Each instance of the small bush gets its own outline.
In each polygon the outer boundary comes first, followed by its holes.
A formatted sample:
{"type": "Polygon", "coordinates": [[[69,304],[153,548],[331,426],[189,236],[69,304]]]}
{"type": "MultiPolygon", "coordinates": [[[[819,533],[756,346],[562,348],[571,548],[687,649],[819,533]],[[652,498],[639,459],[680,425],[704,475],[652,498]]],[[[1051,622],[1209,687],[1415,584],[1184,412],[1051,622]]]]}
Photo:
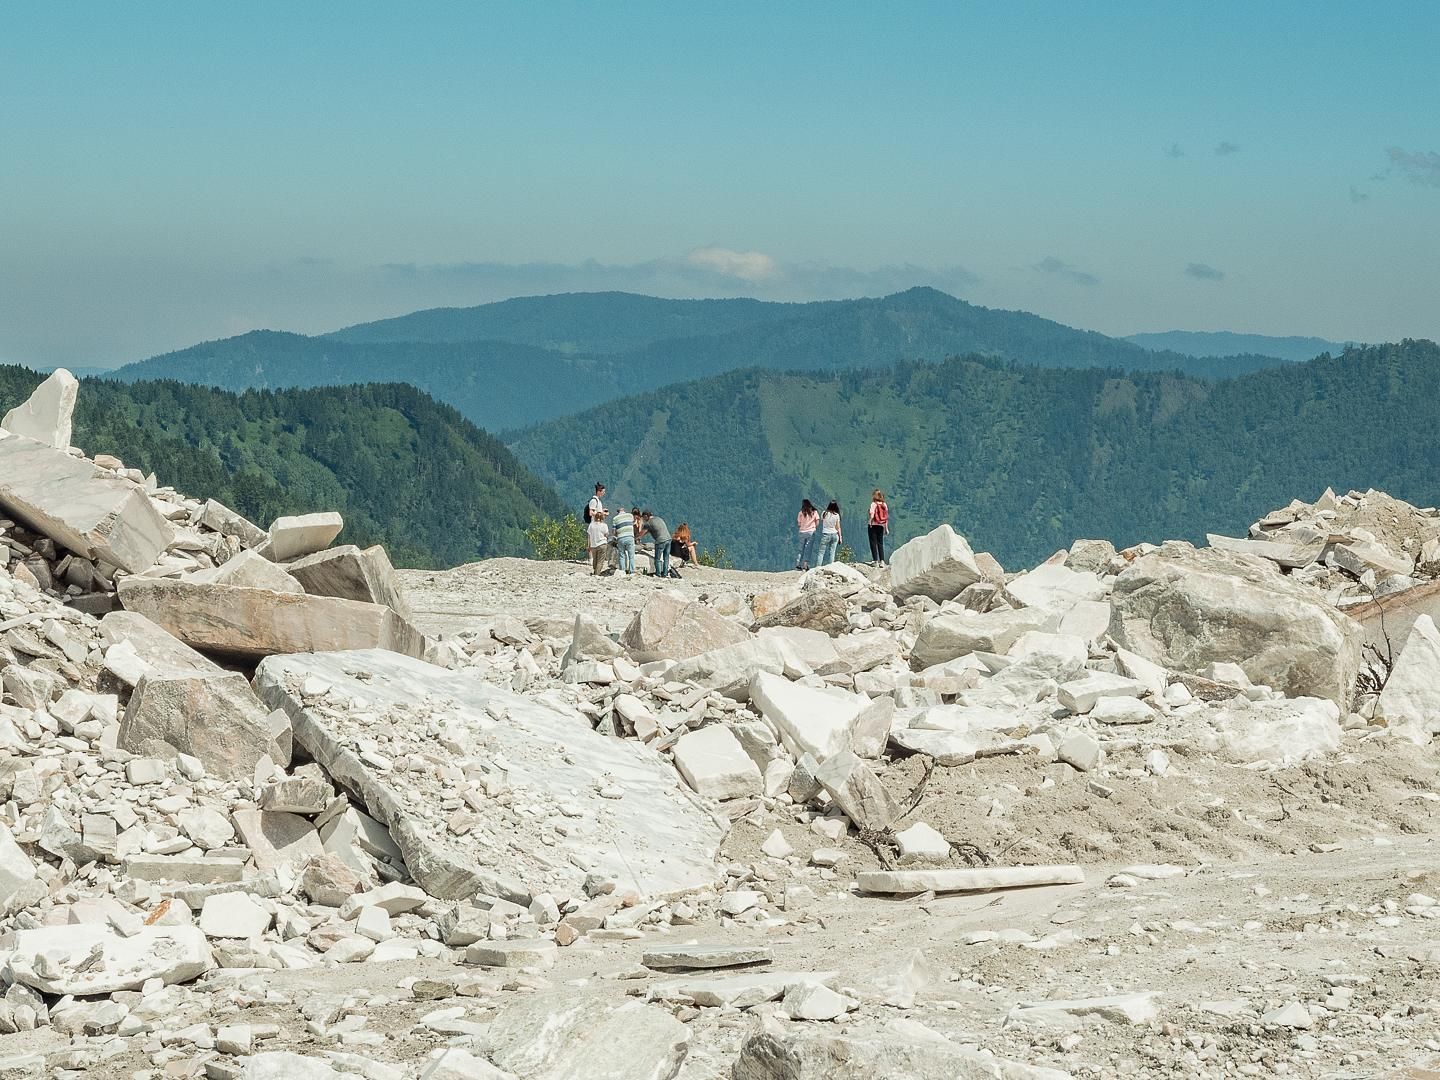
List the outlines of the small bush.
{"type": "Polygon", "coordinates": [[[855,554],[853,549],[847,544],[842,543],[838,548],[836,555],[836,560],[841,563],[850,564],[855,561],[855,554]]]}
{"type": "Polygon", "coordinates": [[[567,514],[564,518],[544,517],[533,517],[525,533],[536,559],[548,561],[577,559],[584,555],[587,545],[586,529],[573,514],[567,514]]]}
{"type": "Polygon", "coordinates": [[[726,569],[734,569],[734,565],[729,558],[726,548],[722,545],[717,545],[711,549],[698,549],[697,558],[699,565],[715,568],[726,569]]]}

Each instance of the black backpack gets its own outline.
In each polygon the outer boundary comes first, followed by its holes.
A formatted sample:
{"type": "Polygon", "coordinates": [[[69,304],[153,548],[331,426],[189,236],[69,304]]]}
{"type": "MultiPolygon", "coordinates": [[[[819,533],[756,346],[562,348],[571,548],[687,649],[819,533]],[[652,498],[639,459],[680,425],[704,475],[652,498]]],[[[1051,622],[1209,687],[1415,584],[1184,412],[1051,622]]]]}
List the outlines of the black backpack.
{"type": "Polygon", "coordinates": [[[583,522],[588,525],[592,520],[592,513],[590,504],[588,501],[583,511],[583,522]]]}

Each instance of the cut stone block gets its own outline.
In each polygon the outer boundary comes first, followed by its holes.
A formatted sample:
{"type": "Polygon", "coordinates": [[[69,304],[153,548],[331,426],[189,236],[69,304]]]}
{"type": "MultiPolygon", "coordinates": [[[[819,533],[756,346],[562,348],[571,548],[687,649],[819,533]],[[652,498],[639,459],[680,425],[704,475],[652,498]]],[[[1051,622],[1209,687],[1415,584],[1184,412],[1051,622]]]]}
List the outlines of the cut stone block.
{"type": "Polygon", "coordinates": [[[1107,591],[1106,586],[1094,572],[1079,572],[1066,566],[1047,563],[1021,575],[1006,585],[1006,592],[1029,608],[1044,610],[1060,614],[1067,612],[1081,601],[1100,601],[1107,591]]]}
{"type": "Polygon", "coordinates": [[[899,860],[902,865],[931,862],[946,862],[951,856],[951,846],[944,836],[924,822],[917,823],[894,835],[899,848],[899,860]]]}
{"type": "Polygon", "coordinates": [[[82,558],[135,573],[148,569],[171,544],[175,535],[172,527],[142,490],[128,482],[107,475],[90,462],[27,438],[0,431],[0,510],[82,558]]]}
{"type": "Polygon", "coordinates": [[[424,636],[390,607],[340,599],[233,586],[130,577],[119,582],[119,596],[125,608],[145,615],[190,646],[218,654],[253,659],[279,653],[333,652],[357,649],[384,649],[416,657],[424,656],[426,642],[424,636]]]}
{"type": "Polygon", "coordinates": [[[791,674],[798,678],[810,669],[785,640],[773,637],[760,637],[710,651],[678,662],[667,673],[667,680],[690,683],[705,690],[716,690],[727,697],[740,701],[749,700],[752,682],[760,672],[776,675],[791,674]]]}
{"type": "Polygon", "coordinates": [[[66,368],[58,368],[38,385],[27,400],[9,411],[0,422],[0,427],[14,435],[26,437],[62,450],[71,446],[73,413],[77,398],[79,382],[66,368]]]}
{"type": "Polygon", "coordinates": [[[205,899],[199,919],[199,927],[207,938],[247,938],[258,937],[270,926],[273,916],[252,897],[242,892],[213,894],[205,899]]]}
{"type": "Polygon", "coordinates": [[[1004,610],[984,613],[948,610],[930,619],[921,628],[911,652],[911,667],[918,670],[977,652],[1003,655],[1020,636],[1029,631],[1047,630],[1055,625],[1055,618],[1050,612],[1038,609],[1004,610]]]}
{"type": "Polygon", "coordinates": [[[265,874],[282,866],[289,866],[298,869],[311,860],[325,854],[317,832],[311,822],[297,815],[259,810],[237,810],[232,813],[232,820],[241,841],[250,849],[257,869],[265,874]]]}
{"type": "Polygon", "coordinates": [[[886,746],[897,711],[893,697],[883,697],[874,700],[857,715],[852,732],[852,749],[858,757],[870,759],[880,758],[886,746]]]}
{"type": "Polygon", "coordinates": [[[862,871],[857,876],[857,886],[863,892],[890,894],[911,894],[929,891],[940,892],[981,891],[1010,888],[1084,883],[1084,874],[1081,867],[1072,865],[1056,866],[1034,866],[1003,868],[872,871],[862,871]]]}
{"type": "Polygon", "coordinates": [[[1423,746],[1440,732],[1440,632],[1429,614],[1421,614],[1414,620],[1377,702],[1375,715],[1396,735],[1423,746]]]}
{"type": "Polygon", "coordinates": [[[343,529],[343,517],[335,511],[302,515],[280,517],[273,522],[269,531],[269,539],[262,552],[273,561],[285,563],[327,548],[343,529]]]}
{"type": "Polygon", "coordinates": [[[277,739],[269,728],[268,711],[256,698],[244,676],[234,672],[149,674],[140,680],[122,718],[117,743],[121,749],[149,756],[169,757],[183,753],[199,759],[210,774],[229,780],[252,777],[256,766],[265,756],[281,767],[289,764],[289,739],[277,739]]]}
{"type": "Polygon", "coordinates": [[[1177,551],[1142,556],[1116,578],[1112,600],[1115,609],[1109,634],[1118,644],[1172,670],[1197,674],[1213,661],[1239,663],[1253,683],[1272,686],[1291,697],[1322,696],[1348,709],[1360,663],[1362,630],[1348,618],[1332,609],[1317,591],[1283,576],[1271,564],[1207,550],[1177,551]]]}
{"type": "Polygon", "coordinates": [[[158,979],[167,985],[192,981],[215,966],[205,935],[198,928],[177,926],[145,927],[130,937],[123,937],[106,926],[91,924],[20,930],[15,935],[14,951],[9,958],[9,970],[15,981],[47,994],[91,997],[126,990],[138,990],[151,979],[158,979]]]}
{"type": "Polygon", "coordinates": [[[9,828],[0,823],[0,914],[8,911],[13,903],[21,899],[39,899],[33,895],[38,879],[34,864],[16,842],[9,828]]]}
{"type": "Polygon", "coordinates": [[[301,593],[306,591],[294,577],[284,569],[254,551],[246,550],[240,552],[219,566],[194,572],[185,576],[182,580],[207,584],[219,584],[264,589],[276,592],[301,593]]]}
{"type": "Polygon", "coordinates": [[[493,967],[546,968],[554,966],[557,948],[553,941],[541,939],[514,939],[510,940],[477,942],[467,947],[466,962],[473,965],[493,967]]]}
{"type": "Polygon", "coordinates": [[[930,533],[907,542],[893,552],[890,562],[892,591],[898,600],[922,594],[940,602],[954,598],[967,586],[981,579],[982,574],[970,545],[947,524],[943,524],[930,533]]]}
{"type": "Polygon", "coordinates": [[[566,708],[487,685],[466,672],[449,671],[397,654],[377,651],[269,657],[259,665],[255,690],[268,705],[285,708],[294,725],[296,743],[389,830],[413,879],[433,897],[459,900],[481,892],[528,904],[536,892],[578,897],[589,874],[643,895],[659,895],[712,885],[716,877],[715,857],[727,828],[686,789],[674,770],[648,746],[599,734],[584,716],[566,708]],[[377,718],[406,716],[397,731],[413,725],[413,706],[420,701],[477,742],[488,742],[485,761],[506,760],[505,784],[518,804],[554,807],[578,824],[559,837],[546,826],[550,814],[492,819],[491,829],[504,829],[511,843],[497,846],[488,836],[453,835],[433,813],[435,791],[427,777],[392,768],[356,748],[356,741],[372,738],[377,718]],[[308,705],[298,689],[308,676],[336,686],[347,707],[308,705]]]}
{"type": "Polygon", "coordinates": [[[814,630],[833,638],[845,632],[849,626],[849,607],[844,596],[831,589],[815,588],[806,591],[781,607],[757,619],[754,625],[756,630],[768,627],[793,627],[814,630]]]}
{"type": "Polygon", "coordinates": [[[236,537],[248,547],[255,547],[263,543],[267,538],[265,531],[215,499],[208,499],[204,506],[199,519],[201,525],[223,535],[236,537]]]}
{"type": "Polygon", "coordinates": [[[680,660],[746,641],[750,636],[745,627],[715,611],[707,605],[670,591],[661,591],[651,595],[626,628],[620,640],[633,659],[642,664],[664,659],[680,660]]]}
{"type": "Polygon", "coordinates": [[[726,724],[713,724],[683,735],[672,748],[675,765],[692,789],[699,794],[719,801],[761,794],[762,776],[757,766],[726,724]]]}
{"type": "Polygon", "coordinates": [[[700,970],[735,967],[771,963],[772,953],[769,946],[699,945],[673,945],[647,949],[642,956],[642,963],[645,967],[657,970],[700,970]]]}
{"type": "Polygon", "coordinates": [[[839,651],[836,640],[822,631],[792,626],[775,626],[762,628],[758,633],[759,638],[778,641],[800,658],[812,673],[823,676],[848,670],[848,661],[839,651]]]}
{"type": "Polygon", "coordinates": [[[1103,697],[1123,697],[1138,698],[1145,690],[1145,686],[1136,680],[1105,672],[1089,672],[1083,678],[1060,685],[1057,696],[1060,704],[1074,713],[1080,714],[1089,713],[1103,697]]]}
{"type": "MultiPolygon", "coordinates": [[[[224,669],[142,614],[122,610],[109,612],[100,621],[101,637],[111,646],[106,655],[107,667],[110,663],[110,651],[121,649],[135,656],[143,666],[142,674],[152,670],[164,673],[218,673],[224,669]]],[[[139,683],[137,677],[131,684],[139,683]]]]}
{"type": "Polygon", "coordinates": [[[833,688],[818,688],[796,684],[780,676],[762,672],[754,677],[749,695],[765,717],[778,731],[785,747],[796,759],[808,752],[822,763],[830,757],[850,749],[856,719],[870,704],[869,699],[857,694],[833,688]]]}
{"type": "Polygon", "coordinates": [[[363,549],[353,545],[345,545],[306,556],[285,566],[285,571],[308,593],[388,606],[406,618],[410,618],[410,610],[385,549],[378,545],[363,549]]]}
{"type": "Polygon", "coordinates": [[[1156,718],[1156,713],[1149,705],[1142,701],[1132,697],[1113,696],[1101,698],[1087,714],[1094,723],[1105,725],[1130,725],[1152,723],[1156,718]]]}
{"type": "Polygon", "coordinates": [[[816,777],[836,805],[859,828],[879,831],[888,828],[899,816],[900,808],[884,788],[871,768],[852,752],[847,749],[830,757],[821,764],[816,777]]]}
{"type": "Polygon", "coordinates": [[[1283,567],[1292,568],[1304,567],[1319,559],[1326,545],[1324,538],[1306,545],[1263,540],[1237,539],[1214,534],[1207,534],[1207,541],[1211,547],[1221,551],[1259,556],[1270,560],[1283,567]]]}
{"type": "Polygon", "coordinates": [[[1112,606],[1106,601],[1081,600],[1062,615],[1058,627],[1058,633],[1075,636],[1093,644],[1107,633],[1112,615],[1112,606]]]}

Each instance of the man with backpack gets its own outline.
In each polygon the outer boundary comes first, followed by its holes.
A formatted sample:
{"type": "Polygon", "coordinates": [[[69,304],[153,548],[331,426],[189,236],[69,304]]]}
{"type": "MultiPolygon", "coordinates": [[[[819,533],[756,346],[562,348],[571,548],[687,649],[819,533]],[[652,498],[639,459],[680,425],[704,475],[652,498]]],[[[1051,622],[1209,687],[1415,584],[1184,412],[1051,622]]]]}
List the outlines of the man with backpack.
{"type": "Polygon", "coordinates": [[[583,524],[589,526],[593,519],[599,519],[603,521],[607,513],[603,504],[603,497],[606,492],[605,484],[597,482],[594,488],[594,495],[588,502],[583,513],[583,524]]]}

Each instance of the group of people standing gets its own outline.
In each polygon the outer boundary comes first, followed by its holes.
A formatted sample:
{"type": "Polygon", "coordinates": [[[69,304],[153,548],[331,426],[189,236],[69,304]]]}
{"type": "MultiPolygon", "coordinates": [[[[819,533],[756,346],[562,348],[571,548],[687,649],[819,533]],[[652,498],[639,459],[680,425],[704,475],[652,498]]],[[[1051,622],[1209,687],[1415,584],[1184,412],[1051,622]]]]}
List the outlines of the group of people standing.
{"type": "Polygon", "coordinates": [[[636,507],[608,511],[602,502],[607,489],[603,483],[596,483],[593,496],[586,505],[584,516],[592,575],[601,575],[617,570],[627,575],[635,574],[637,550],[652,557],[655,577],[679,577],[678,572],[672,565],[672,558],[692,565],[698,561],[698,552],[687,523],[682,522],[672,535],[665,521],[650,510],[636,507]]]}
{"type": "MultiPolygon", "coordinates": [[[[808,570],[818,547],[817,566],[833,563],[843,542],[843,516],[839,502],[831,499],[822,513],[807,497],[802,502],[797,518],[799,537],[799,552],[796,562],[796,570],[808,570]]],[[[877,489],[873,492],[868,514],[868,533],[871,555],[871,565],[877,567],[885,565],[885,538],[889,531],[889,512],[883,491],[877,489]]]]}

